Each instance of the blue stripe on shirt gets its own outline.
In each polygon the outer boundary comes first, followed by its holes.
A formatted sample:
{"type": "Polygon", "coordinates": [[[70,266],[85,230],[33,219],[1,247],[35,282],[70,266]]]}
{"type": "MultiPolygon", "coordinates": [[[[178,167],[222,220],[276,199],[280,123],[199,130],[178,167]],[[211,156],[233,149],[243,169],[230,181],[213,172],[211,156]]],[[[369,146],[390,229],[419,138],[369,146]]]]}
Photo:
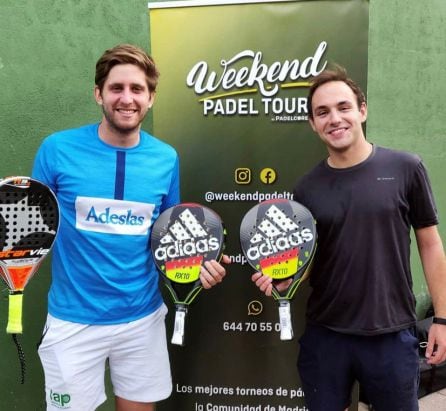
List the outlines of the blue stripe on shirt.
{"type": "Polygon", "coordinates": [[[114,198],[118,200],[123,200],[124,196],[125,174],[125,167],[126,153],[123,151],[116,151],[116,166],[115,187],[115,191],[114,198]]]}

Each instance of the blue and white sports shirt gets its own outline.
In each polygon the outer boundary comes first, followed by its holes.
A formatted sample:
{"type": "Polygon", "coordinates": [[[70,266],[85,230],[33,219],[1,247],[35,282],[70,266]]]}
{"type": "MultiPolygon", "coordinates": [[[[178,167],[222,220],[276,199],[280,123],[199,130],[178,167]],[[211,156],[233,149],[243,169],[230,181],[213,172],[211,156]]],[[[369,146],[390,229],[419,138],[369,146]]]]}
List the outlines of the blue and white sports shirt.
{"type": "Polygon", "coordinates": [[[48,309],[50,314],[62,320],[88,324],[117,324],[139,319],[155,311],[163,303],[158,284],[158,273],[151,256],[149,240],[152,224],[163,210],[179,203],[179,168],[177,152],[170,146],[141,130],[139,145],[127,149],[110,146],[103,142],[98,135],[98,124],[55,133],[45,139],[36,156],[32,176],[46,184],[54,191],[58,199],[61,213],[60,227],[53,250],[52,261],[52,282],[49,293],[48,309]]]}

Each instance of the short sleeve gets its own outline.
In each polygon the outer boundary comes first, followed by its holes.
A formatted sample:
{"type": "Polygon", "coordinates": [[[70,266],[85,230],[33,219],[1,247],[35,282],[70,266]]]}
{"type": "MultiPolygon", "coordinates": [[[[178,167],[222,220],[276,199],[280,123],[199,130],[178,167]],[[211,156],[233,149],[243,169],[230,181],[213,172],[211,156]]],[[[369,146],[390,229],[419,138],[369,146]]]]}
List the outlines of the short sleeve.
{"type": "Polygon", "coordinates": [[[421,160],[420,160],[413,175],[409,192],[409,201],[410,207],[409,216],[411,224],[415,229],[422,228],[438,224],[438,214],[429,178],[425,167],[421,160]]]}

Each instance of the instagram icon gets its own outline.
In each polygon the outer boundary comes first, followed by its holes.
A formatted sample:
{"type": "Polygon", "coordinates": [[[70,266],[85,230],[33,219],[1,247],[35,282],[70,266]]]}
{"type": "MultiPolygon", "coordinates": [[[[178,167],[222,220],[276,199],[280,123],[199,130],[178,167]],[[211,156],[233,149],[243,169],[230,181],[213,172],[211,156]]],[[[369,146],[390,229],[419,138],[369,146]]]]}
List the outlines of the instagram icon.
{"type": "Polygon", "coordinates": [[[238,184],[249,184],[251,181],[251,170],[248,168],[239,168],[235,169],[235,182],[238,184]]]}

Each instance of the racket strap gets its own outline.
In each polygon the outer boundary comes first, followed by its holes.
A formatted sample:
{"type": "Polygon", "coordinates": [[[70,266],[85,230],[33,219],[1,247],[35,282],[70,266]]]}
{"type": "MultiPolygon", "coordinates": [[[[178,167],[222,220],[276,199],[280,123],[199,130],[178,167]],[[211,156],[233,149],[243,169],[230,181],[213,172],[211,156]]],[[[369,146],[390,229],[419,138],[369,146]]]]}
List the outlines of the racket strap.
{"type": "Polygon", "coordinates": [[[21,384],[24,384],[25,380],[26,364],[25,359],[25,355],[17,334],[12,334],[12,338],[16,346],[21,370],[21,384]]]}
{"type": "Polygon", "coordinates": [[[293,330],[291,318],[290,300],[288,299],[282,298],[278,300],[279,306],[279,310],[280,332],[280,340],[289,340],[293,339],[293,330]]]}
{"type": "Polygon", "coordinates": [[[175,306],[175,316],[173,336],[172,335],[171,343],[177,345],[184,346],[185,324],[187,314],[188,310],[188,304],[176,303],[175,306]]]}

